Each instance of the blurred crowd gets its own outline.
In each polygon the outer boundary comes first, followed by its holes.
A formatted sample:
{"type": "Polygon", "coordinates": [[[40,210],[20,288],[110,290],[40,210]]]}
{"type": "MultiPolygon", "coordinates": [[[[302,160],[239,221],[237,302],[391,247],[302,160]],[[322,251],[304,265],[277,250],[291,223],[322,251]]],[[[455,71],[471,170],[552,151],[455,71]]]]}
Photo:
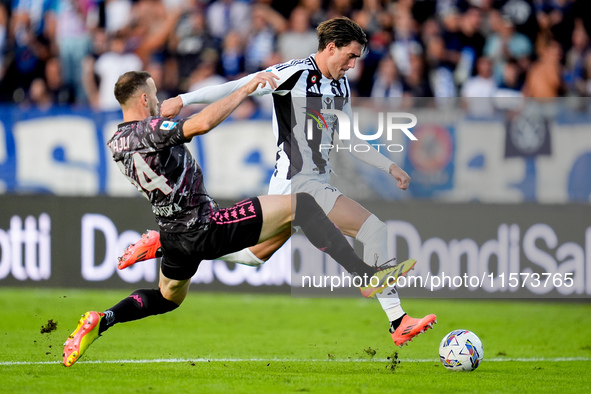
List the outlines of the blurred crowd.
{"type": "Polygon", "coordinates": [[[306,57],[317,50],[315,27],[322,21],[337,16],[348,16],[360,24],[369,37],[368,50],[355,69],[348,72],[353,93],[361,97],[476,97],[513,96],[550,97],[591,95],[591,0],[201,0],[0,0],[0,101],[44,108],[60,105],[88,105],[97,110],[118,109],[112,90],[117,77],[125,71],[145,69],[154,76],[161,99],[209,85],[222,83],[290,59],[306,57]]]}

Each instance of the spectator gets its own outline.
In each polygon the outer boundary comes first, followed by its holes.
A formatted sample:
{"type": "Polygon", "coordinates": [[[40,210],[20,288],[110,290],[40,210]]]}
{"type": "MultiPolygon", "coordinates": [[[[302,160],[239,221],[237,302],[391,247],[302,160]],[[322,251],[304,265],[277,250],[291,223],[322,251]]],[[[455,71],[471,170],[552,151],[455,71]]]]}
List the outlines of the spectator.
{"type": "Polygon", "coordinates": [[[327,14],[322,5],[322,0],[300,0],[300,6],[308,11],[310,18],[311,27],[314,29],[323,21],[328,19],[327,14]]]}
{"type": "Polygon", "coordinates": [[[494,97],[521,97],[522,95],[521,91],[524,83],[523,76],[519,67],[514,60],[510,60],[505,63],[502,74],[502,80],[497,89],[494,97]]]}
{"type": "Polygon", "coordinates": [[[132,0],[104,0],[105,28],[107,34],[115,34],[119,31],[129,26],[132,13],[132,0]]]}
{"type": "Polygon", "coordinates": [[[459,34],[460,15],[457,9],[453,7],[446,7],[444,12],[441,15],[442,35],[445,45],[445,58],[450,64],[454,70],[460,60],[461,44],[459,34]]]}
{"type": "MultiPolygon", "coordinates": [[[[538,37],[538,43],[542,48],[549,39],[553,39],[559,42],[565,48],[569,47],[574,23],[576,15],[572,14],[574,9],[572,0],[535,0],[536,18],[541,29],[545,34],[538,37]]],[[[536,25],[536,31],[538,30],[536,25]]]]}
{"type": "Polygon", "coordinates": [[[277,44],[278,51],[283,61],[306,58],[311,54],[316,52],[317,48],[317,34],[310,26],[310,16],[307,10],[301,7],[296,7],[292,12],[289,19],[289,29],[279,36],[277,44]]]}
{"type": "Polygon", "coordinates": [[[539,58],[527,72],[523,92],[524,96],[538,98],[549,98],[558,97],[561,93],[563,89],[563,83],[561,79],[562,67],[561,63],[562,55],[562,50],[560,44],[556,41],[549,41],[542,50],[539,58]]]}
{"type": "Polygon", "coordinates": [[[134,52],[142,61],[144,65],[146,65],[157,58],[160,63],[164,63],[166,44],[169,36],[174,29],[178,20],[185,10],[180,8],[166,10],[160,0],[140,0],[136,5],[134,9],[134,17],[127,30],[129,32],[126,44],[129,50],[134,52]]]}
{"type": "Polygon", "coordinates": [[[95,60],[91,58],[86,59],[90,62],[86,68],[87,73],[84,78],[86,90],[90,105],[95,109],[107,111],[119,109],[119,104],[114,96],[113,88],[119,76],[128,71],[138,71],[143,69],[143,61],[135,54],[126,50],[126,44],[128,37],[123,31],[109,38],[109,50],[101,55],[95,60]]]}
{"type": "Polygon", "coordinates": [[[244,49],[243,46],[242,38],[238,32],[234,31],[230,31],[224,39],[222,47],[221,60],[221,64],[223,72],[223,75],[229,79],[236,79],[244,73],[245,69],[244,49]]]}
{"type": "Polygon", "coordinates": [[[158,81],[160,87],[157,92],[157,96],[160,101],[163,101],[168,98],[182,92],[178,89],[179,83],[176,60],[172,58],[165,58],[163,63],[160,59],[154,58],[143,68],[151,74],[154,81],[158,81]]]}
{"type": "Polygon", "coordinates": [[[422,44],[425,48],[430,39],[435,38],[442,38],[442,30],[440,25],[436,18],[428,18],[420,27],[420,39],[422,44]]]}
{"type": "Polygon", "coordinates": [[[251,24],[251,28],[247,37],[247,42],[245,52],[245,68],[248,73],[253,72],[264,68],[264,64],[267,58],[273,54],[275,47],[276,39],[276,35],[284,32],[287,28],[287,23],[279,13],[267,6],[258,4],[252,7],[251,24]]]}
{"type": "Polygon", "coordinates": [[[442,38],[434,35],[426,42],[426,60],[428,77],[433,95],[438,98],[455,97],[457,96],[456,87],[454,82],[453,69],[453,65],[446,60],[445,51],[445,45],[442,38]]]}
{"type": "Polygon", "coordinates": [[[11,17],[11,36],[14,37],[24,29],[37,38],[44,36],[46,39],[53,36],[53,31],[55,28],[55,22],[52,13],[55,7],[54,0],[15,0],[12,2],[11,17]]]}
{"type": "Polygon", "coordinates": [[[497,90],[497,86],[493,77],[492,70],[492,62],[489,58],[481,57],[477,61],[477,74],[465,81],[461,91],[461,97],[464,98],[463,102],[469,114],[473,116],[482,117],[492,116],[494,113],[493,101],[489,99],[494,97],[497,90]]]}
{"type": "Polygon", "coordinates": [[[287,20],[290,16],[293,10],[297,7],[300,0],[255,0],[253,1],[261,4],[265,4],[269,6],[279,13],[283,18],[287,20]]]}
{"type": "Polygon", "coordinates": [[[15,0],[12,5],[12,13],[9,25],[9,37],[7,49],[10,61],[5,65],[5,71],[0,88],[0,93],[4,100],[9,101],[22,102],[26,97],[32,81],[37,78],[43,78],[45,63],[52,53],[52,43],[49,39],[53,36],[54,24],[51,16],[52,4],[51,0],[40,0],[33,2],[22,0],[15,0]]]}
{"type": "Polygon", "coordinates": [[[386,30],[381,30],[372,36],[369,41],[366,55],[360,59],[361,63],[359,68],[362,72],[358,82],[358,92],[360,96],[365,97],[371,96],[371,92],[378,66],[382,58],[388,57],[392,60],[388,50],[392,40],[391,32],[386,30]]]}
{"type": "MultiPolygon", "coordinates": [[[[228,81],[217,73],[218,55],[216,51],[212,49],[203,52],[198,62],[198,66],[191,72],[190,76],[187,80],[186,87],[183,91],[192,91],[204,87],[222,84],[228,81]]],[[[187,117],[202,110],[207,105],[203,104],[195,104],[184,107],[181,114],[182,117],[187,117]]]]}
{"type": "Polygon", "coordinates": [[[415,22],[411,14],[404,12],[396,12],[394,15],[394,39],[390,47],[390,55],[394,60],[399,71],[404,77],[409,76],[412,70],[411,61],[412,56],[422,54],[422,48],[416,35],[416,31],[415,22]]]}
{"type": "Polygon", "coordinates": [[[583,74],[585,58],[591,49],[589,45],[589,36],[582,23],[578,22],[575,27],[572,34],[572,47],[567,52],[565,56],[565,73],[564,77],[570,93],[575,95],[584,94],[584,90],[578,88],[582,86],[580,83],[583,78],[583,74]]]}
{"type": "Polygon", "coordinates": [[[505,64],[503,72],[503,79],[496,91],[493,99],[494,107],[499,110],[504,112],[505,114],[509,114],[519,110],[524,105],[523,95],[521,91],[523,83],[523,77],[519,67],[515,61],[510,61],[505,64]]]}
{"type": "Polygon", "coordinates": [[[407,98],[404,102],[404,106],[408,107],[410,105],[419,105],[423,102],[422,98],[432,97],[432,91],[427,77],[426,76],[426,71],[424,61],[422,55],[413,54],[410,58],[411,65],[409,74],[403,78],[403,96],[407,98]]]}
{"type": "Polygon", "coordinates": [[[89,8],[87,1],[83,0],[58,0],[57,8],[55,16],[56,22],[55,41],[58,48],[61,65],[63,81],[67,88],[74,92],[74,96],[76,101],[81,103],[86,101],[85,91],[82,86],[82,60],[90,53],[91,47],[91,37],[86,25],[89,8]]]}
{"type": "Polygon", "coordinates": [[[8,10],[5,3],[3,1],[0,5],[0,82],[4,76],[5,68],[5,54],[7,48],[8,34],[8,27],[9,21],[8,10]]]}
{"type": "Polygon", "coordinates": [[[53,106],[53,102],[52,98],[45,81],[43,78],[37,78],[32,81],[28,95],[30,104],[35,110],[39,111],[44,112],[48,110],[53,106]]]}
{"type": "Polygon", "coordinates": [[[522,66],[525,70],[529,64],[529,57],[532,55],[533,47],[527,36],[516,31],[512,20],[507,17],[502,17],[499,12],[493,11],[491,15],[491,25],[494,33],[487,38],[483,51],[484,56],[490,58],[493,62],[493,67],[495,78],[499,83],[502,79],[502,75],[505,63],[510,59],[516,59],[522,66]]]}
{"type": "Polygon", "coordinates": [[[204,52],[197,68],[191,73],[190,86],[188,87],[188,91],[192,91],[209,86],[220,85],[228,81],[226,79],[216,73],[218,57],[217,53],[213,49],[208,51],[204,52]]]}
{"type": "MultiPolygon", "coordinates": [[[[45,80],[53,103],[60,106],[67,105],[71,105],[76,103],[75,96],[72,87],[65,84],[63,78],[63,74],[59,58],[54,56],[48,59],[45,66],[45,80]]],[[[82,74],[82,66],[80,66],[81,72],[82,74]]]]}
{"type": "Polygon", "coordinates": [[[526,35],[530,40],[530,42],[535,42],[537,35],[538,27],[534,5],[532,0],[494,0],[494,6],[502,15],[507,17],[513,21],[516,31],[526,35]]]}
{"type": "Polygon", "coordinates": [[[477,0],[479,3],[472,2],[472,5],[477,6],[481,11],[482,16],[482,20],[480,28],[480,32],[484,37],[488,37],[494,33],[493,29],[491,25],[493,23],[491,19],[496,11],[497,14],[499,12],[493,7],[495,0],[477,0]]]}
{"type": "Polygon", "coordinates": [[[366,33],[370,36],[381,30],[381,14],[385,14],[382,8],[379,0],[363,0],[363,4],[361,9],[354,12],[352,19],[358,23],[366,33]]]}
{"type": "Polygon", "coordinates": [[[415,0],[398,0],[397,2],[393,4],[394,8],[395,8],[394,13],[397,14],[403,14],[412,15],[413,11],[414,5],[415,0]]]}
{"type": "Polygon", "coordinates": [[[584,59],[584,64],[582,76],[582,79],[577,85],[578,90],[582,96],[591,97],[591,52],[587,52],[584,59]]]}
{"type": "Polygon", "coordinates": [[[246,2],[234,0],[220,0],[211,3],[207,10],[207,24],[212,35],[221,41],[230,30],[236,31],[244,37],[247,35],[250,28],[251,12],[250,5],[246,2]]]}
{"type": "Polygon", "coordinates": [[[329,0],[327,10],[327,19],[336,18],[334,17],[344,16],[352,18],[353,7],[352,0],[329,0]]]}
{"type": "Polygon", "coordinates": [[[193,0],[190,7],[186,12],[182,14],[177,23],[169,43],[169,47],[176,56],[177,62],[177,71],[181,86],[185,86],[192,71],[197,68],[200,59],[204,51],[215,50],[219,47],[218,40],[213,38],[207,29],[205,22],[205,16],[197,6],[195,0],[193,0]]]}
{"type": "Polygon", "coordinates": [[[482,50],[484,46],[485,39],[479,32],[481,21],[481,16],[479,8],[471,7],[464,14],[460,19],[458,37],[459,46],[455,49],[459,52],[459,60],[454,72],[455,82],[461,86],[474,72],[476,61],[482,54],[482,50]]]}
{"type": "Polygon", "coordinates": [[[371,93],[371,97],[383,97],[387,98],[394,97],[403,97],[403,86],[397,69],[396,64],[392,58],[387,55],[380,60],[371,93]]]}

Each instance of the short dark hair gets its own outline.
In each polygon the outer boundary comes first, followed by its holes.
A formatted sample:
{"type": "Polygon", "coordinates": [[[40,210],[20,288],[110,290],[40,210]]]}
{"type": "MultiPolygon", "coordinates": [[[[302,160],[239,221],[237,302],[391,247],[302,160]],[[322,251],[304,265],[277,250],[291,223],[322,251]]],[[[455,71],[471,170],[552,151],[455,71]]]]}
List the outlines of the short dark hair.
{"type": "Polygon", "coordinates": [[[121,75],[116,82],[114,89],[114,93],[115,97],[120,104],[123,105],[140,89],[144,89],[148,86],[146,81],[151,77],[150,73],[143,71],[130,71],[121,75]]]}
{"type": "Polygon", "coordinates": [[[318,51],[324,50],[329,43],[333,42],[338,49],[348,45],[352,42],[355,41],[361,44],[364,51],[367,46],[368,42],[367,36],[358,24],[352,20],[346,17],[338,17],[320,23],[317,28],[318,44],[318,51]]]}

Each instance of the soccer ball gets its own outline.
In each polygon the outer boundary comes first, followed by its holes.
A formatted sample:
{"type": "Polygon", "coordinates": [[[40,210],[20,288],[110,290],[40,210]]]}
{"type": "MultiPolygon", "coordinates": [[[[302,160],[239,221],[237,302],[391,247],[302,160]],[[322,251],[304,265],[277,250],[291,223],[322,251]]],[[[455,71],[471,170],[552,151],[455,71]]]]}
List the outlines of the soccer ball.
{"type": "Polygon", "coordinates": [[[483,348],[482,343],[478,336],[469,330],[459,329],[451,332],[444,337],[440,343],[439,350],[440,361],[446,369],[453,371],[473,371],[479,366],[483,358],[483,348]]]}

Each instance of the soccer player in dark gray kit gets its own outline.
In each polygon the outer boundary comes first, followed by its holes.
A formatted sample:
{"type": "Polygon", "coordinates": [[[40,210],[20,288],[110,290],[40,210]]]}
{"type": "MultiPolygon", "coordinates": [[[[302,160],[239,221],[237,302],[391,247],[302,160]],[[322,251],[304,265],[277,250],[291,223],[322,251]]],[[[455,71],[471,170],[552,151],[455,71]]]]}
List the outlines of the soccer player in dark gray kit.
{"type": "Polygon", "coordinates": [[[123,120],[114,135],[107,143],[119,168],[129,180],[150,202],[159,227],[162,255],[159,289],[140,289],[104,312],[88,311],[81,317],[75,330],[68,338],[64,346],[63,362],[65,366],[72,366],[99,336],[115,324],[169,312],[177,308],[186,297],[191,279],[202,260],[216,258],[268,240],[290,230],[292,225],[299,226],[314,245],[329,254],[351,274],[365,278],[360,289],[367,296],[372,297],[383,291],[392,280],[404,273],[397,266],[385,265],[379,268],[369,266],[359,258],[343,236],[309,194],[299,193],[292,195],[269,195],[246,199],[226,209],[220,209],[214,200],[207,194],[201,169],[185,145],[192,137],[207,133],[232,113],[243,100],[260,86],[276,87],[276,75],[269,72],[260,73],[230,95],[210,105],[198,114],[188,119],[173,121],[158,116],[157,88],[149,73],[132,71],[121,75],[115,86],[115,95],[123,111],[123,120]]]}

